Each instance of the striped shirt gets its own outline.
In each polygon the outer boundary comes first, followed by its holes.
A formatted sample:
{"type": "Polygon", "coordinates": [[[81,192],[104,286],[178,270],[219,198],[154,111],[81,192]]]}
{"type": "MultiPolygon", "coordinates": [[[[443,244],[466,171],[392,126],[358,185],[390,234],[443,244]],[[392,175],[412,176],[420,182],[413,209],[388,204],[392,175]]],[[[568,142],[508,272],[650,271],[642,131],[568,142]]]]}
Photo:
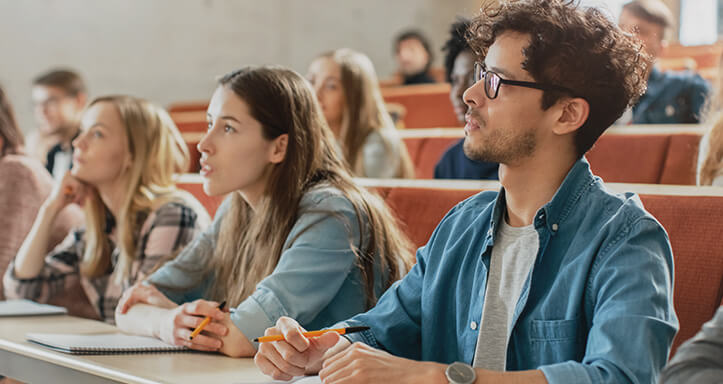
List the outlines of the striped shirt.
{"type": "MultiPolygon", "coordinates": [[[[186,205],[176,202],[171,202],[163,205],[148,215],[139,227],[138,244],[129,274],[120,284],[115,282],[112,272],[118,261],[120,250],[112,240],[108,240],[111,252],[111,265],[106,273],[99,277],[89,278],[80,274],[80,265],[85,249],[84,229],[72,231],[61,244],[46,257],[44,267],[36,278],[20,279],[14,275],[14,262],[10,265],[3,279],[5,293],[8,298],[25,298],[45,303],[54,296],[79,283],[101,319],[114,324],[114,311],[124,289],[146,277],[162,263],[174,255],[204,229],[209,220],[206,212],[198,212],[186,205]]],[[[111,232],[114,225],[110,222],[107,231],[111,232]]]]}

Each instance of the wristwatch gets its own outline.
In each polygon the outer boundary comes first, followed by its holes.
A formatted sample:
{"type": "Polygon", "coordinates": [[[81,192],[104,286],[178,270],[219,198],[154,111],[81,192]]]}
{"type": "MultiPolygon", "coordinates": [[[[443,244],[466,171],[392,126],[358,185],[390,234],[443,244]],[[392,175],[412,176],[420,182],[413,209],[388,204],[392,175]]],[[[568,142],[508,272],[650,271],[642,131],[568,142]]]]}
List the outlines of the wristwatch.
{"type": "Polygon", "coordinates": [[[476,379],[476,373],[473,367],[467,364],[460,362],[455,362],[450,365],[446,368],[445,374],[450,384],[473,384],[476,379]]]}

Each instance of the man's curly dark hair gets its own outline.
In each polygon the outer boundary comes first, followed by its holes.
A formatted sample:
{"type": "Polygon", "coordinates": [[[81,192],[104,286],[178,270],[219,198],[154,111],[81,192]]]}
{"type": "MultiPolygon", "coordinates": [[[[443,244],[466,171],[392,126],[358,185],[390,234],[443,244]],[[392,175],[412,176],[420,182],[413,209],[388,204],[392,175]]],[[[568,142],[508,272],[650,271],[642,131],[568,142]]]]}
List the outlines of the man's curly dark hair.
{"type": "Polygon", "coordinates": [[[471,21],[465,18],[458,18],[456,22],[451,25],[450,32],[450,36],[443,46],[442,51],[445,52],[445,57],[444,61],[446,77],[448,82],[451,82],[451,74],[453,70],[454,63],[458,55],[466,50],[472,50],[466,38],[467,32],[471,24],[471,21]]]}
{"type": "Polygon", "coordinates": [[[575,0],[506,0],[483,7],[480,15],[474,19],[467,35],[471,47],[478,56],[479,61],[483,62],[489,48],[500,35],[509,30],[530,35],[530,45],[523,50],[524,59],[522,66],[537,82],[561,86],[573,91],[573,95],[557,91],[544,91],[541,108],[548,109],[563,97],[582,97],[590,104],[590,112],[586,122],[576,131],[575,144],[579,157],[585,154],[592,146],[600,135],[621,116],[625,109],[633,105],[646,90],[647,74],[652,60],[644,53],[641,43],[631,35],[624,32],[596,8],[580,7],[575,0]]]}

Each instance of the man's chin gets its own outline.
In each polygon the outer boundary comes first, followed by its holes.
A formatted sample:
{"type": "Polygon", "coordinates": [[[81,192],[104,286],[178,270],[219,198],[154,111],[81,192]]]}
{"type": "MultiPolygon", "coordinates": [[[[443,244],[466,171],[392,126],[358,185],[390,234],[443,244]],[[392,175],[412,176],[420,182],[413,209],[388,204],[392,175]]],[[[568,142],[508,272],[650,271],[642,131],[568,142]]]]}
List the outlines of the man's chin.
{"type": "Polygon", "coordinates": [[[468,159],[479,162],[500,163],[504,161],[504,154],[489,147],[489,144],[485,145],[487,143],[480,142],[478,137],[476,142],[467,135],[463,144],[463,152],[468,159]]]}

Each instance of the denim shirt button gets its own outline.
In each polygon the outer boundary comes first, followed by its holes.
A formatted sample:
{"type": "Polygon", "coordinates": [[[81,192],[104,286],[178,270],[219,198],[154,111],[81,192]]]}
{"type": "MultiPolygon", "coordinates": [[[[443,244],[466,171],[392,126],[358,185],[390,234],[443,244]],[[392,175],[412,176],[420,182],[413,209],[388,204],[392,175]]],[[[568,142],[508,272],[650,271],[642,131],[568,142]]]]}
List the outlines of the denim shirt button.
{"type": "Polygon", "coordinates": [[[470,323],[470,327],[472,330],[476,330],[477,328],[477,323],[474,321],[473,321],[470,323]]]}
{"type": "Polygon", "coordinates": [[[558,224],[554,223],[553,223],[551,227],[553,231],[557,231],[559,227],[558,224]]]}

